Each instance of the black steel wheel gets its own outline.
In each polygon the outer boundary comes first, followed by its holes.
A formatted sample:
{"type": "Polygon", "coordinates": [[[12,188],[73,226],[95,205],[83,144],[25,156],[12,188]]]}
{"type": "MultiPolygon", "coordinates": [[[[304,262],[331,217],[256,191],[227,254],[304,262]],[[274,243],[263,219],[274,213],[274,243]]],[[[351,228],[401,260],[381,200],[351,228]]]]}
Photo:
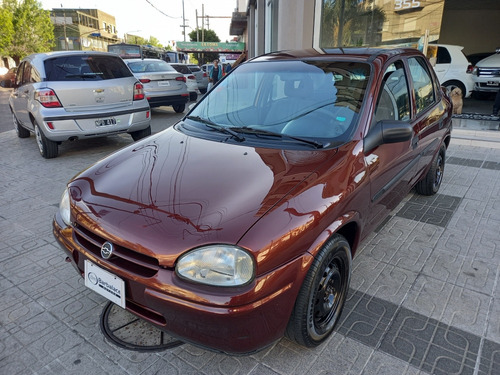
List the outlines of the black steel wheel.
{"type": "Polygon", "coordinates": [[[351,251],[348,241],[342,236],[336,233],[323,247],[315,258],[307,274],[297,298],[286,332],[286,336],[303,346],[315,347],[328,338],[333,331],[341,315],[348,292],[351,268],[351,251]]]}
{"type": "Polygon", "coordinates": [[[442,145],[437,155],[436,155],[428,172],[423,179],[418,182],[415,188],[416,188],[417,193],[428,196],[436,194],[438,191],[442,182],[444,174],[445,163],[446,147],[442,145]]]}

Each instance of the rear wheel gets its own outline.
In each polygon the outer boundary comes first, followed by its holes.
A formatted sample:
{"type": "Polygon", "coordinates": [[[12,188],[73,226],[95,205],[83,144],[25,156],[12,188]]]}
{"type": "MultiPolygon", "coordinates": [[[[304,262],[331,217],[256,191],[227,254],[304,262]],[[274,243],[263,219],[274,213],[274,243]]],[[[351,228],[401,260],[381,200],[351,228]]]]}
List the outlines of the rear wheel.
{"type": "Polygon", "coordinates": [[[341,315],[348,292],[351,268],[351,250],[348,242],[343,236],[336,234],[326,243],[315,258],[307,274],[297,298],[286,332],[287,337],[304,346],[313,347],[318,345],[329,337],[333,331],[341,315]]]}
{"type": "Polygon", "coordinates": [[[184,112],[185,108],[185,104],[180,104],[176,105],[173,105],[173,108],[176,113],[180,113],[184,112]]]}
{"type": "Polygon", "coordinates": [[[452,80],[445,82],[442,86],[446,88],[447,94],[450,95],[450,94],[453,89],[458,87],[461,90],[462,94],[462,98],[464,98],[466,94],[466,90],[464,85],[459,81],[455,80],[452,80]]]}
{"type": "Polygon", "coordinates": [[[434,159],[430,168],[428,172],[422,180],[417,183],[416,188],[417,193],[428,196],[433,195],[437,193],[441,185],[444,173],[445,161],[446,147],[442,145],[438,153],[434,159]]]}
{"type": "Polygon", "coordinates": [[[196,101],[198,96],[199,95],[195,92],[190,92],[190,101],[196,101]]]}
{"type": "Polygon", "coordinates": [[[40,153],[43,157],[47,159],[54,158],[58,156],[58,143],[47,139],[41,130],[38,124],[35,123],[34,126],[36,140],[40,153]]]}
{"type": "Polygon", "coordinates": [[[19,138],[26,138],[30,137],[30,132],[21,125],[17,119],[14,113],[12,114],[13,118],[13,121],[16,132],[19,138]]]}
{"type": "Polygon", "coordinates": [[[137,141],[150,135],[151,135],[151,128],[149,125],[147,128],[140,130],[132,132],[130,134],[134,141],[137,141]]]}

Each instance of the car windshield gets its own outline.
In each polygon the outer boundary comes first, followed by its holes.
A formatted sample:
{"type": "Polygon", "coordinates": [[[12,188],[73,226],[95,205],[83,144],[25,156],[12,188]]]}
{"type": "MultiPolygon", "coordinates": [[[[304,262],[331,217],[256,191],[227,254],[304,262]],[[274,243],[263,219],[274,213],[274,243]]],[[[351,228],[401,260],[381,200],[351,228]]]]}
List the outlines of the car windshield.
{"type": "Polygon", "coordinates": [[[113,56],[86,55],[61,56],[45,60],[44,63],[47,81],[85,81],[114,79],[118,78],[131,77],[132,75],[121,58],[113,56]]]}
{"type": "Polygon", "coordinates": [[[160,60],[142,60],[135,62],[128,62],[130,69],[133,73],[141,73],[162,72],[175,72],[177,71],[164,61],[160,60]]]}
{"type": "Polygon", "coordinates": [[[213,124],[242,133],[262,137],[264,132],[282,135],[284,139],[290,136],[318,140],[324,144],[339,144],[349,140],[359,116],[370,75],[370,66],[364,63],[350,62],[297,61],[285,62],[260,62],[244,64],[239,67],[218,84],[193,110],[187,118],[195,121],[213,124]]]}

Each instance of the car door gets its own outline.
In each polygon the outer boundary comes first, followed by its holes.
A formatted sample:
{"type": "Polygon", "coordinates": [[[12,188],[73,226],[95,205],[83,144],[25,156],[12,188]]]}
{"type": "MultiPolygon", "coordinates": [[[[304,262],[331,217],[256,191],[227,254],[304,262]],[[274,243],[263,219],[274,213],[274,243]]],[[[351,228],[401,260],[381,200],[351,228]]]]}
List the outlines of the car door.
{"type": "MultiPolygon", "coordinates": [[[[412,180],[416,172],[418,162],[417,158],[416,139],[417,130],[415,129],[411,140],[394,143],[382,144],[369,151],[365,152],[365,161],[370,177],[370,190],[372,207],[368,226],[375,227],[395,207],[410,190],[412,186],[412,180]]],[[[411,99],[409,87],[408,72],[402,58],[387,65],[378,84],[379,88],[375,103],[375,108],[371,127],[382,121],[396,121],[402,124],[410,124],[414,126],[411,116],[411,99]]]]}
{"type": "Polygon", "coordinates": [[[28,101],[30,93],[30,69],[31,65],[28,61],[24,61],[20,65],[16,75],[16,81],[15,88],[12,94],[12,98],[14,110],[17,120],[26,126],[32,129],[32,125],[29,117],[28,106],[28,101]]]}
{"type": "Polygon", "coordinates": [[[417,154],[418,162],[416,173],[412,182],[416,183],[420,178],[440,146],[440,140],[445,132],[446,106],[443,102],[442,95],[438,84],[431,73],[429,65],[425,59],[418,56],[407,58],[408,65],[411,91],[414,103],[414,124],[415,138],[414,143],[417,154]]]}

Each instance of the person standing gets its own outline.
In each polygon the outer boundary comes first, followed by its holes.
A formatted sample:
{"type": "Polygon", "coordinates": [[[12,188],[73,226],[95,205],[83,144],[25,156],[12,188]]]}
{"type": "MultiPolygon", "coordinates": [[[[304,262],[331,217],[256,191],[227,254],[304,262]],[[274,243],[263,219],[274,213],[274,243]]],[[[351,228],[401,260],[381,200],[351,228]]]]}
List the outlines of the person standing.
{"type": "Polygon", "coordinates": [[[214,86],[222,77],[222,66],[221,68],[218,64],[218,60],[214,60],[213,62],[213,66],[211,70],[209,75],[210,81],[214,86]]]}

